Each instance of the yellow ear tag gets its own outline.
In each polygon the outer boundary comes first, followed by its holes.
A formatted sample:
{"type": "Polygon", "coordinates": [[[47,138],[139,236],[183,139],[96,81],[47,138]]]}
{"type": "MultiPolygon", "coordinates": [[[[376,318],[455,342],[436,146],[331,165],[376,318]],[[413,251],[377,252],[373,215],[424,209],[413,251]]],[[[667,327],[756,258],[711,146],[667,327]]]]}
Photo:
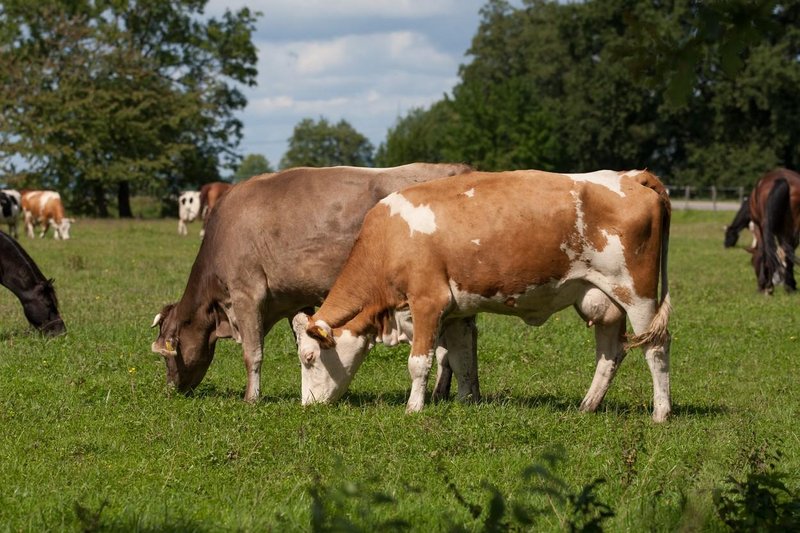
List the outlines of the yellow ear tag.
{"type": "Polygon", "coordinates": [[[321,328],[318,328],[318,331],[320,335],[324,338],[327,338],[328,336],[328,335],[327,331],[321,328]]]}
{"type": "Polygon", "coordinates": [[[174,351],[173,346],[170,340],[167,340],[165,343],[166,349],[169,351],[174,351]]]}

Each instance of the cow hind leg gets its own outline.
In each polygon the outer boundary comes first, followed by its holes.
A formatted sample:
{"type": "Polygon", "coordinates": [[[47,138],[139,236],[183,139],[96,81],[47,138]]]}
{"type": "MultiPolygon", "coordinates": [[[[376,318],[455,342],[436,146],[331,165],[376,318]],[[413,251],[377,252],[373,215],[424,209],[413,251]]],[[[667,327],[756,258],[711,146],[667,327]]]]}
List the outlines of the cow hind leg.
{"type": "Polygon", "coordinates": [[[669,304],[666,300],[656,314],[651,307],[645,312],[633,312],[636,310],[629,310],[630,322],[635,335],[647,337],[651,339],[641,344],[653,380],[653,403],[654,407],[652,417],[655,422],[665,422],[671,413],[670,380],[670,351],[671,339],[668,331],[664,328],[663,335],[649,335],[652,325],[662,320],[665,325],[669,312],[669,304]]]}
{"type": "Polygon", "coordinates": [[[575,306],[580,316],[586,321],[588,326],[595,328],[596,351],[596,364],[595,373],[590,387],[580,405],[580,410],[586,412],[594,412],[602,401],[625,355],[624,340],[626,321],[625,311],[603,292],[595,287],[590,287],[583,294],[575,306]]]}
{"type": "MultiPolygon", "coordinates": [[[[471,317],[451,322],[443,326],[441,337],[445,355],[444,360],[451,370],[451,374],[455,374],[458,384],[458,400],[463,401],[478,401],[480,397],[478,374],[477,349],[477,328],[474,317],[471,317]]],[[[437,374],[437,386],[434,392],[434,398],[446,397],[449,393],[449,386],[447,391],[440,391],[441,383],[437,374]]],[[[441,348],[437,348],[437,360],[439,356],[441,348]]]]}
{"type": "Polygon", "coordinates": [[[409,303],[414,325],[414,336],[408,363],[409,372],[412,382],[411,390],[406,410],[407,414],[420,411],[424,405],[428,378],[434,354],[435,342],[438,336],[441,318],[449,302],[449,291],[438,296],[431,294],[418,298],[410,299],[409,303]]]}

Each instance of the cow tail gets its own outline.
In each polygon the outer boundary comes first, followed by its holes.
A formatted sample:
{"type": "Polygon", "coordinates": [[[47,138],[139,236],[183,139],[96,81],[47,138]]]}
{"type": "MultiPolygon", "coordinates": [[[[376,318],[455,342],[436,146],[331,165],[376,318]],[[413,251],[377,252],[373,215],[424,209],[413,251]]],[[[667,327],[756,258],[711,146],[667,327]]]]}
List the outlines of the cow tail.
{"type": "Polygon", "coordinates": [[[762,267],[759,273],[759,285],[765,288],[772,287],[774,274],[783,270],[783,266],[778,255],[775,232],[780,229],[784,222],[784,218],[789,209],[790,193],[788,182],[784,179],[777,179],[767,197],[762,232],[762,245],[760,249],[762,267]]]}
{"type": "Polygon", "coordinates": [[[660,263],[660,278],[661,282],[660,301],[657,312],[651,321],[648,329],[641,334],[630,337],[625,345],[626,350],[647,344],[665,345],[668,341],[670,336],[668,329],[668,324],[672,309],[668,281],[668,256],[671,215],[671,204],[668,192],[661,182],[653,176],[654,180],[649,180],[644,184],[658,193],[661,206],[661,215],[662,219],[661,230],[660,263]]]}

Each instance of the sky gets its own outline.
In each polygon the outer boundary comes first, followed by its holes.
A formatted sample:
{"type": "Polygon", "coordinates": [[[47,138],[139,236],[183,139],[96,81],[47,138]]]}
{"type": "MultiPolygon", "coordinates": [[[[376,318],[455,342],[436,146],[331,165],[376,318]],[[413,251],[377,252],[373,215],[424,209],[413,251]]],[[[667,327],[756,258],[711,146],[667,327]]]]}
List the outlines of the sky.
{"type": "Polygon", "coordinates": [[[479,11],[486,0],[209,0],[204,13],[218,18],[227,8],[234,11],[246,6],[263,14],[257,21],[253,41],[258,50],[257,87],[242,87],[249,104],[238,116],[245,125],[239,151],[242,156],[253,153],[266,156],[273,168],[279,165],[295,125],[304,118],[325,118],[334,123],[344,119],[371,141],[375,148],[385,139],[388,129],[412,108],[428,106],[450,92],[457,82],[459,65],[470,62],[466,53],[479,25],[479,11]]]}

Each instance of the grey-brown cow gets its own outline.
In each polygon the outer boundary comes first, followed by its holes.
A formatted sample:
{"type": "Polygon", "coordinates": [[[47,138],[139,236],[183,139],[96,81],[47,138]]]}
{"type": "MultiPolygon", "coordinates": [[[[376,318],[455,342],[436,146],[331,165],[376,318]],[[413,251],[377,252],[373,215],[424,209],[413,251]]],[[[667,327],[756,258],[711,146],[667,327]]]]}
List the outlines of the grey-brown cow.
{"type": "MultiPolygon", "coordinates": [[[[258,177],[236,185],[215,206],[181,301],[165,306],[154,319],[153,326],[160,326],[160,333],[150,349],[164,356],[167,368],[167,381],[181,391],[191,390],[201,382],[212,360],[217,339],[231,337],[242,344],[247,375],[245,401],[256,401],[260,393],[260,372],[264,337],[281,318],[290,318],[299,311],[321,303],[340,271],[352,247],[367,211],[388,194],[414,184],[471,171],[467,165],[418,163],[387,169],[344,167],[290,169],[268,177],[258,177]]],[[[478,397],[474,321],[457,323],[458,349],[472,352],[458,358],[469,361],[471,370],[459,371],[459,397],[478,397]]],[[[446,369],[437,387],[437,395],[447,394],[450,374],[446,369]]]]}

